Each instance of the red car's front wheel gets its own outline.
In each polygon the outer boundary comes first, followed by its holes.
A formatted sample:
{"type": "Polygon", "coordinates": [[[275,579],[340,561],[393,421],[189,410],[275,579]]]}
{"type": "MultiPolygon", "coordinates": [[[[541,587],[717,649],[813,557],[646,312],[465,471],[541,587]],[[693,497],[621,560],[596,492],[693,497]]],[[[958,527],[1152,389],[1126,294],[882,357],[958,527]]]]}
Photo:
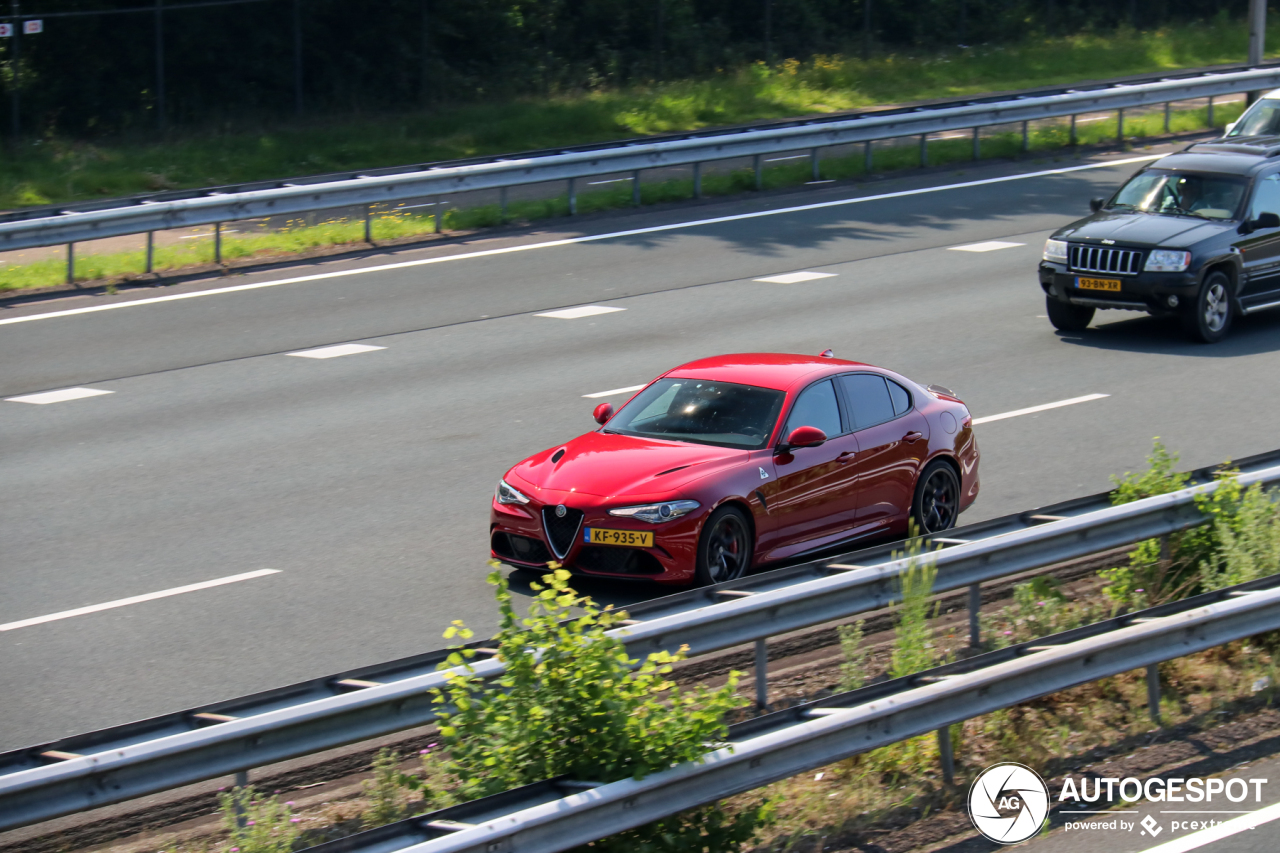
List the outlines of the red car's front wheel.
{"type": "Polygon", "coordinates": [[[919,535],[943,532],[954,527],[959,513],[960,481],[954,470],[945,461],[934,461],[925,469],[918,482],[913,502],[912,515],[919,535]]]}
{"type": "Polygon", "coordinates": [[[753,549],[753,543],[748,520],[742,511],[732,506],[724,506],[713,512],[703,527],[699,542],[695,575],[697,582],[702,585],[716,584],[736,579],[742,576],[750,566],[753,549]]]}

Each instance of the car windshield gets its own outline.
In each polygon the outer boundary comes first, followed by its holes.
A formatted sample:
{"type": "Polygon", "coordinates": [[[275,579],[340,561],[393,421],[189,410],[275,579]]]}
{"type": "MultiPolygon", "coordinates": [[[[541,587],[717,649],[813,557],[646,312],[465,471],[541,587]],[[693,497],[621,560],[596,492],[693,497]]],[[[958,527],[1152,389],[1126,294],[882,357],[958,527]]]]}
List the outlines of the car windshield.
{"type": "Polygon", "coordinates": [[[1280,99],[1270,98],[1263,98],[1256,103],[1246,111],[1227,135],[1227,137],[1266,136],[1280,135],[1280,99]]]}
{"type": "Polygon", "coordinates": [[[1208,219],[1233,219],[1246,190],[1245,178],[1231,175],[1173,172],[1152,169],[1136,174],[1116,195],[1107,208],[1114,210],[1133,210],[1154,214],[1195,216],[1208,219]]]}
{"type": "Polygon", "coordinates": [[[635,397],[609,421],[605,430],[609,432],[749,449],[764,447],[773,431],[784,398],[784,392],[739,384],[693,379],[665,378],[656,382],[635,397]]]}

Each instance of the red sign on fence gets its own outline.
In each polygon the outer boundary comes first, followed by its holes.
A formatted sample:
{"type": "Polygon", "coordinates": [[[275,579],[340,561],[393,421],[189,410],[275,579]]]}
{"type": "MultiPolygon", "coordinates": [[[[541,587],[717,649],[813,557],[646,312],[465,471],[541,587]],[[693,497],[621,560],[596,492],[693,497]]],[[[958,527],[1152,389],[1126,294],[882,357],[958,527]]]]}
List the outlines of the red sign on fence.
{"type": "Polygon", "coordinates": [[[14,33],[13,25],[8,23],[0,23],[0,38],[5,38],[12,37],[14,33]]]}
{"type": "Polygon", "coordinates": [[[43,31],[43,20],[28,20],[23,22],[23,34],[37,34],[43,31]]]}

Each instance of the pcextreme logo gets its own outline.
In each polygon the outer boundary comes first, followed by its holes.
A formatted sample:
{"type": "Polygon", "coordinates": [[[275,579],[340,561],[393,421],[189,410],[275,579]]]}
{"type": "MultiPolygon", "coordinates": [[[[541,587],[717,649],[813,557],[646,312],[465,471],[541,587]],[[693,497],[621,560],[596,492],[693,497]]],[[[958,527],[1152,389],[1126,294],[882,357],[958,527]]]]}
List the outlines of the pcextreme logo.
{"type": "Polygon", "coordinates": [[[971,820],[977,829],[989,840],[1003,844],[1015,844],[1030,838],[1039,832],[1048,814],[1050,803],[1048,787],[1037,773],[1024,765],[1013,763],[1000,763],[986,769],[973,782],[969,793],[968,804],[971,820]]]}

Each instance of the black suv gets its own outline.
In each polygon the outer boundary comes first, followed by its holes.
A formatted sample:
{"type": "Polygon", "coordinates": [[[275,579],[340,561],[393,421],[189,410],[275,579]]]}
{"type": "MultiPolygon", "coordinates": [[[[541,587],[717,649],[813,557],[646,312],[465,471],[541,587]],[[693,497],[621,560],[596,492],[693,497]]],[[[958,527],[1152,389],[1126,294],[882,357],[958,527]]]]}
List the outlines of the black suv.
{"type": "Polygon", "coordinates": [[[1056,231],[1046,243],[1039,274],[1051,323],[1060,330],[1079,331],[1088,326],[1097,309],[1116,308],[1179,316],[1192,339],[1211,343],[1225,336],[1236,313],[1249,313],[1280,305],[1280,135],[1202,142],[1155,161],[1137,173],[1108,200],[1093,199],[1093,214],[1056,231]]]}

